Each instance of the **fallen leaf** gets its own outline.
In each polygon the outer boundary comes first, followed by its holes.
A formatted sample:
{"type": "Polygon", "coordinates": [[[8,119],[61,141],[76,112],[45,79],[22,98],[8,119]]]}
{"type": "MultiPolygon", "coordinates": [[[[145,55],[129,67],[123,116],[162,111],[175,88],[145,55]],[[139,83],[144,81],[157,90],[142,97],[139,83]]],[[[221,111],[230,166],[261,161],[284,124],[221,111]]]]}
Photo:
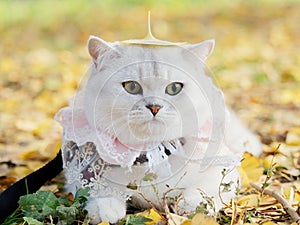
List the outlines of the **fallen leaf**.
{"type": "Polygon", "coordinates": [[[266,206],[270,206],[274,205],[277,201],[272,197],[265,195],[261,196],[260,194],[251,194],[249,195],[243,196],[240,198],[239,198],[237,202],[238,206],[242,207],[243,208],[256,208],[266,206]]]}
{"type": "Polygon", "coordinates": [[[26,160],[32,160],[45,161],[49,160],[49,157],[42,155],[41,150],[30,150],[25,152],[20,155],[20,158],[26,160]]]}
{"type": "Polygon", "coordinates": [[[166,216],[168,216],[168,223],[166,224],[171,225],[180,225],[184,223],[185,223],[185,225],[189,225],[188,220],[189,221],[191,221],[187,218],[182,216],[180,216],[176,214],[170,213],[166,216]],[[187,222],[188,224],[186,224],[187,222]]]}
{"type": "Polygon", "coordinates": [[[249,183],[252,182],[257,182],[263,173],[264,169],[262,165],[262,160],[251,154],[247,152],[243,154],[243,160],[240,167],[238,167],[238,170],[240,174],[242,182],[242,186],[249,186],[249,183]]]}
{"type": "Polygon", "coordinates": [[[251,195],[243,196],[237,201],[238,206],[252,208],[254,208],[258,206],[261,198],[260,195],[256,194],[249,194],[251,195]]]}
{"type": "Polygon", "coordinates": [[[129,215],[126,220],[126,223],[124,224],[129,225],[144,225],[146,221],[147,222],[151,222],[151,219],[147,218],[143,216],[131,215],[129,215]]]}
{"type": "Polygon", "coordinates": [[[185,220],[184,222],[179,225],[191,225],[192,224],[191,220],[185,220]]]}
{"type": "Polygon", "coordinates": [[[32,170],[27,167],[21,166],[17,166],[11,170],[9,174],[9,176],[11,176],[19,178],[19,179],[24,177],[31,173],[32,172],[33,172],[32,170]]]}
{"type": "Polygon", "coordinates": [[[51,192],[55,193],[59,191],[58,184],[53,184],[49,185],[46,185],[42,186],[39,190],[51,192]]]}
{"type": "Polygon", "coordinates": [[[161,216],[158,212],[151,208],[150,210],[146,210],[142,212],[137,214],[139,216],[143,216],[152,220],[153,221],[147,222],[144,223],[147,225],[151,225],[155,224],[160,221],[162,221],[163,218],[161,216]]]}
{"type": "Polygon", "coordinates": [[[291,145],[295,145],[299,146],[300,144],[300,129],[299,127],[295,127],[291,129],[290,129],[288,133],[287,134],[286,140],[286,144],[291,145]]]}
{"type": "Polygon", "coordinates": [[[203,214],[197,214],[192,218],[191,225],[218,225],[220,224],[216,222],[214,218],[207,216],[203,214]]]}
{"type": "Polygon", "coordinates": [[[261,224],[263,225],[275,225],[277,224],[270,221],[268,221],[263,223],[261,224]]]}
{"type": "Polygon", "coordinates": [[[97,225],[110,225],[110,223],[108,222],[102,222],[97,225]]]}
{"type": "Polygon", "coordinates": [[[11,185],[16,182],[16,178],[15,177],[11,177],[3,176],[1,177],[0,178],[0,192],[1,192],[11,185]]]}

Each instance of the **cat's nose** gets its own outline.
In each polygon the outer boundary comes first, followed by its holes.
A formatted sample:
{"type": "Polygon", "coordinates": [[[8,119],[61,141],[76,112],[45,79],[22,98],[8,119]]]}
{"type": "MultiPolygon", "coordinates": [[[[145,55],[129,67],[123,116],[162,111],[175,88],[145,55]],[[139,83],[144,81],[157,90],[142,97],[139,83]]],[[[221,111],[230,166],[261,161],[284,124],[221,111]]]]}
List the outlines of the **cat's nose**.
{"type": "Polygon", "coordinates": [[[150,105],[146,105],[146,109],[147,107],[151,112],[153,115],[154,117],[162,107],[162,106],[155,104],[148,104],[150,105]]]}

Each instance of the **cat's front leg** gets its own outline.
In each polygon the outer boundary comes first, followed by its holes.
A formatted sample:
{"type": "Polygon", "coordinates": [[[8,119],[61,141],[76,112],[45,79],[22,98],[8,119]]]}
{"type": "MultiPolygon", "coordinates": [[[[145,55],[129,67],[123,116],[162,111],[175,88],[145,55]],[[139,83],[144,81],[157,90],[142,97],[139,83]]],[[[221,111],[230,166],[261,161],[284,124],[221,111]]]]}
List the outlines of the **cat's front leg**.
{"type": "Polygon", "coordinates": [[[88,212],[88,216],[90,220],[90,223],[94,224],[98,224],[99,222],[104,221],[112,223],[116,223],[126,215],[126,202],[116,198],[112,197],[105,197],[101,198],[91,198],[88,202],[85,208],[88,212]]]}

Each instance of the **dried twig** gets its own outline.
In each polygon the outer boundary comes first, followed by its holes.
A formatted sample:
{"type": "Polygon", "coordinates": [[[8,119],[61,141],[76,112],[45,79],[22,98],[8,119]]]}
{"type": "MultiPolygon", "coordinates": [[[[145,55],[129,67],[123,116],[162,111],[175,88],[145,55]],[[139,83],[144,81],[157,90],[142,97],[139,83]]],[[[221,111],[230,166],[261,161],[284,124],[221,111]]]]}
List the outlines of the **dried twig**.
{"type": "Polygon", "coordinates": [[[222,178],[219,185],[218,190],[218,195],[220,200],[223,205],[225,205],[226,208],[228,208],[231,206],[226,203],[225,202],[222,197],[221,191],[221,187],[223,183],[226,176],[227,175],[231,172],[232,172],[232,171],[234,168],[230,169],[227,169],[229,170],[223,169],[222,174],[222,178]]]}
{"type": "Polygon", "coordinates": [[[230,225],[233,225],[235,223],[236,213],[237,213],[236,210],[236,205],[234,200],[232,198],[231,202],[232,208],[232,212],[231,221],[230,225]]]}
{"type": "Polygon", "coordinates": [[[137,190],[136,189],[138,195],[139,194],[142,198],[142,199],[148,203],[151,207],[152,208],[156,211],[158,211],[153,203],[148,199],[146,197],[141,191],[137,190]]]}
{"type": "Polygon", "coordinates": [[[290,216],[294,222],[299,223],[300,223],[300,217],[296,211],[294,209],[289,203],[281,194],[274,190],[272,191],[273,190],[264,189],[258,185],[254,183],[250,183],[251,186],[263,194],[265,194],[273,197],[282,205],[285,210],[290,216]]]}

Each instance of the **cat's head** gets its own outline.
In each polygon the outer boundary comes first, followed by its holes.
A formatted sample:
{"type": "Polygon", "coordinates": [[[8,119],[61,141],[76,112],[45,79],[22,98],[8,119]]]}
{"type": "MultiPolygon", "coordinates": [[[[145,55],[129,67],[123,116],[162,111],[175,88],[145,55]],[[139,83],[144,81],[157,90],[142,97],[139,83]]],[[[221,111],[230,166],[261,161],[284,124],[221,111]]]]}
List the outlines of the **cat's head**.
{"type": "Polygon", "coordinates": [[[207,100],[205,88],[207,84],[212,85],[210,79],[205,75],[206,71],[204,62],[211,53],[215,42],[211,40],[192,45],[185,44],[179,45],[164,45],[130,44],[121,42],[109,43],[97,37],[90,37],[88,44],[88,50],[92,58],[89,79],[84,89],[85,93],[85,113],[90,123],[100,130],[116,136],[122,144],[127,145],[132,148],[138,148],[150,144],[154,144],[179,138],[197,131],[210,116],[210,104],[207,100]]]}

